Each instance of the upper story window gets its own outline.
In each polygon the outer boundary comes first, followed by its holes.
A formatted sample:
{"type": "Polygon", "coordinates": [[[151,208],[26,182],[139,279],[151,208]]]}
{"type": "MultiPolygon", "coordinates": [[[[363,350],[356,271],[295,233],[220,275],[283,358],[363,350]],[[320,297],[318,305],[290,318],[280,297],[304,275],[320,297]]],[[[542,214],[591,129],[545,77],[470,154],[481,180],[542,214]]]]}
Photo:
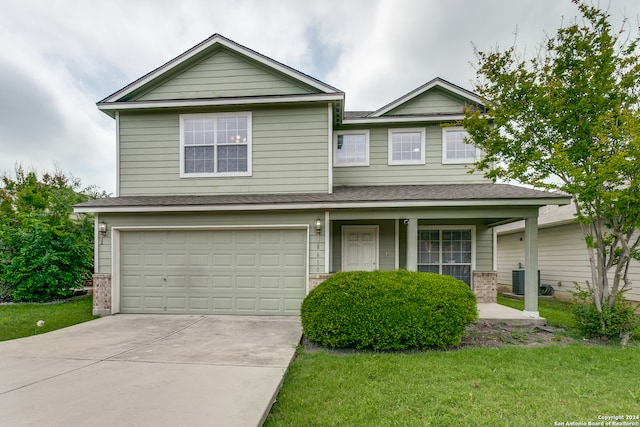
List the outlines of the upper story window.
{"type": "Polygon", "coordinates": [[[425,128],[416,128],[414,129],[390,129],[388,132],[388,165],[400,165],[421,164],[425,163],[425,128]]]}
{"type": "Polygon", "coordinates": [[[252,117],[250,112],[240,113],[198,114],[180,115],[181,167],[181,176],[186,177],[244,176],[251,176],[251,127],[252,117]]]}
{"type": "Polygon", "coordinates": [[[479,157],[479,153],[475,146],[464,141],[470,136],[462,127],[445,127],[443,130],[443,154],[442,163],[449,164],[474,163],[479,157]]]}
{"type": "Polygon", "coordinates": [[[346,131],[336,132],[334,139],[334,166],[369,166],[369,130],[363,131],[346,131]]]}

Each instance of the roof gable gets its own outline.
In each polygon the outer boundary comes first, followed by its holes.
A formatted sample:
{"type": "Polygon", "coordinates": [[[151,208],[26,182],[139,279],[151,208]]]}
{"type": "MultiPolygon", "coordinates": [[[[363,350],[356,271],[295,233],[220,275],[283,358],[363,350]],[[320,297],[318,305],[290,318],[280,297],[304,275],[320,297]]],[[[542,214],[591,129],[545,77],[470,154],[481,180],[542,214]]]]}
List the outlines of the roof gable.
{"type": "Polygon", "coordinates": [[[455,113],[462,113],[463,107],[468,104],[483,105],[482,99],[475,94],[440,78],[436,78],[388,104],[378,110],[373,112],[369,117],[378,117],[398,115],[413,115],[432,114],[455,113]]]}
{"type": "Polygon", "coordinates": [[[337,89],[309,76],[217,34],[208,39],[101,101],[98,104],[132,101],[151,101],[173,99],[186,99],[249,96],[287,95],[322,93],[341,93],[337,89]]]}

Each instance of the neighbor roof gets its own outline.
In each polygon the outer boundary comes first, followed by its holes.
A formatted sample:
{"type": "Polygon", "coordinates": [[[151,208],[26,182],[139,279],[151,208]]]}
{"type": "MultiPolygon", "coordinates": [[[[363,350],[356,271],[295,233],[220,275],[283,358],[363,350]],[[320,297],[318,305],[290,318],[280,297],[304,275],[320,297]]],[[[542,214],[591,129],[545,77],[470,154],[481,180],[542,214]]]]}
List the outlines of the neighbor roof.
{"type": "Polygon", "coordinates": [[[247,194],[215,195],[147,196],[125,196],[92,200],[75,206],[76,212],[94,212],[150,210],[149,208],[159,208],[163,210],[229,210],[303,208],[396,207],[427,206],[472,206],[506,204],[515,205],[541,206],[547,204],[565,204],[569,202],[569,196],[559,193],[550,193],[507,184],[486,184],[456,184],[335,187],[332,194],[321,193],[247,194]]]}

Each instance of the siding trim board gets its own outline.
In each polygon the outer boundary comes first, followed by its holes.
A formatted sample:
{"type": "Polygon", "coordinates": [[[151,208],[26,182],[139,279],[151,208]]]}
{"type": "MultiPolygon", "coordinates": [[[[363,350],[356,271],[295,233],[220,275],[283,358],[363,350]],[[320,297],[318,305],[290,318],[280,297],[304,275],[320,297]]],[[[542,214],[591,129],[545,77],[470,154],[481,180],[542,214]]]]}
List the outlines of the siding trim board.
{"type": "Polygon", "coordinates": [[[111,271],[112,275],[111,298],[111,314],[115,314],[120,312],[121,285],[120,278],[122,267],[120,264],[121,245],[120,238],[120,232],[137,231],[210,231],[223,230],[227,231],[240,230],[301,230],[305,231],[306,240],[305,245],[306,249],[305,260],[305,294],[309,293],[310,253],[309,224],[268,224],[266,225],[208,225],[186,226],[115,226],[111,227],[111,258],[112,262],[111,271]]]}
{"type": "Polygon", "coordinates": [[[297,103],[302,102],[329,102],[333,101],[344,102],[344,94],[332,94],[321,94],[287,95],[283,96],[277,95],[272,96],[250,97],[230,98],[196,99],[156,101],[138,101],[112,102],[108,104],[100,103],[97,105],[99,109],[106,112],[128,110],[155,109],[178,108],[211,107],[222,106],[226,107],[231,106],[242,106],[247,105],[270,104],[297,103]]]}

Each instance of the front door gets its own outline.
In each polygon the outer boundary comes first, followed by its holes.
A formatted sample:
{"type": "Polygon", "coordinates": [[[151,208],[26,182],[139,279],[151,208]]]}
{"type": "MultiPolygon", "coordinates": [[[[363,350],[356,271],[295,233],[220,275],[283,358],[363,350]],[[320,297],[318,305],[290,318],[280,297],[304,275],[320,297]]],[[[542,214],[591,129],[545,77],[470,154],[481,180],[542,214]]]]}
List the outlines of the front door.
{"type": "Polygon", "coordinates": [[[342,271],[370,271],[378,269],[378,226],[342,226],[342,271]]]}

